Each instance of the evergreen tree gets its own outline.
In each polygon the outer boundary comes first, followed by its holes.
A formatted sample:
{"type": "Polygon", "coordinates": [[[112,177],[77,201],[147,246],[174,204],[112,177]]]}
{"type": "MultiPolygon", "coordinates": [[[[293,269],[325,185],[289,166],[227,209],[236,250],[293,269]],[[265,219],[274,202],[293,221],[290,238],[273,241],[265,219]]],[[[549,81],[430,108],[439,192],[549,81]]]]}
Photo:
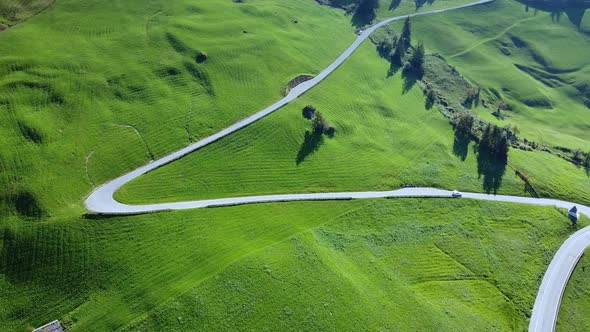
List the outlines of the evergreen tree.
{"type": "Polygon", "coordinates": [[[403,44],[404,48],[404,52],[411,44],[411,28],[410,17],[407,17],[404,23],[404,24],[401,35],[400,40],[403,44]]]}
{"type": "Polygon", "coordinates": [[[404,47],[404,43],[401,37],[397,40],[397,42],[395,48],[395,50],[392,56],[391,62],[398,65],[401,65],[406,52],[406,48],[404,47]]]}
{"type": "Polygon", "coordinates": [[[425,51],[424,46],[422,42],[421,41],[415,49],[410,61],[409,61],[414,71],[418,77],[422,77],[424,73],[424,61],[425,51]]]}

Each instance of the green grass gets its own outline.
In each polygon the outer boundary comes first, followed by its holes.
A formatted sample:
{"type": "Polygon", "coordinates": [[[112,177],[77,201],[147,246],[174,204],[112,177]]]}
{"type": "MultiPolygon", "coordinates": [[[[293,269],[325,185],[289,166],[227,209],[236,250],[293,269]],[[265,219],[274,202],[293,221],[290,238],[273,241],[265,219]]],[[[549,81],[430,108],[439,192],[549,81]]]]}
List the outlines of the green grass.
{"type": "MultiPolygon", "coordinates": [[[[498,121],[490,114],[497,109],[478,107],[477,112],[486,120],[503,124],[511,123],[519,127],[521,136],[549,146],[564,146],[574,149],[590,150],[590,96],[588,88],[590,73],[590,59],[578,55],[590,53],[590,20],[587,16],[579,29],[570,23],[565,16],[558,22],[553,22],[549,13],[526,11],[524,6],[514,1],[501,0],[485,6],[432,16],[413,19],[413,40],[423,40],[428,52],[437,52],[441,54],[474,84],[482,86],[484,91],[494,89],[513,107],[513,111],[506,111],[507,120],[498,121]]],[[[400,24],[393,24],[399,31],[400,24]]]]}
{"type": "Polygon", "coordinates": [[[192,140],[206,136],[266,106],[282,96],[288,81],[301,73],[317,73],[331,62],[356,37],[343,11],[318,5],[312,1],[272,1],[260,0],[239,4],[223,0],[202,2],[134,1],[118,2],[62,0],[56,3],[50,10],[0,34],[3,52],[0,56],[0,151],[3,193],[33,192],[43,207],[55,211],[70,206],[80,206],[83,196],[92,189],[91,183],[100,184],[149,161],[146,144],[155,158],[186,145],[192,140]],[[20,131],[22,122],[44,137],[43,142],[35,142],[20,131]],[[209,58],[204,63],[195,63],[197,52],[205,52],[209,58]],[[141,139],[131,128],[120,125],[131,125],[141,134],[141,139]]]}
{"type": "MultiPolygon", "coordinates": [[[[288,82],[301,73],[316,74],[338,56],[355,38],[349,16],[341,10],[319,5],[312,0],[286,1],[253,0],[243,3],[221,0],[195,4],[191,1],[93,1],[63,0],[28,21],[0,34],[0,118],[0,158],[2,201],[8,201],[6,210],[11,210],[11,197],[24,193],[32,195],[41,207],[55,215],[67,215],[72,211],[81,213],[81,200],[93,187],[148,162],[150,157],[157,158],[208,135],[268,105],[283,96],[288,82]],[[195,57],[201,51],[209,56],[205,62],[196,64],[195,57]],[[43,138],[35,142],[23,128],[28,128],[43,138]]],[[[390,14],[402,14],[405,9],[400,8],[390,14]]],[[[442,1],[440,5],[452,5],[453,1],[442,1]]]]}
{"type": "MultiPolygon", "coordinates": [[[[378,56],[373,45],[367,41],[338,71],[314,89],[283,109],[237,133],[173,163],[132,181],[115,194],[118,200],[131,203],[174,201],[229,196],[319,191],[390,190],[408,184],[474,191],[482,191],[485,175],[479,175],[476,156],[471,146],[467,148],[467,156],[465,160],[453,153],[453,133],[448,121],[435,108],[427,111],[421,89],[416,85],[406,92],[401,72],[388,78],[388,63],[378,56]],[[301,116],[301,109],[308,104],[314,105],[336,127],[336,135],[332,139],[325,137],[317,151],[308,155],[300,164],[296,161],[310,123],[301,116]]],[[[535,187],[541,195],[587,202],[590,198],[589,179],[584,170],[573,166],[557,157],[538,152],[525,153],[517,150],[511,150],[509,165],[534,177],[535,187]],[[528,163],[532,159],[545,159],[547,164],[528,163]]],[[[504,174],[499,192],[526,196],[523,183],[509,167],[504,174]]]]}
{"type": "MultiPolygon", "coordinates": [[[[288,81],[300,74],[317,74],[356,38],[348,15],[310,0],[250,0],[239,5],[230,1],[99,1],[59,0],[47,11],[0,33],[0,245],[0,324],[5,331],[22,331],[58,318],[76,331],[129,330],[223,330],[241,324],[247,329],[393,329],[420,330],[440,328],[451,330],[524,329],[543,273],[558,245],[571,233],[562,210],[460,200],[396,200],[284,203],[94,219],[83,217],[82,199],[94,186],[210,134],[282,97],[288,81]],[[194,61],[200,51],[209,55],[204,63],[194,61]]],[[[117,194],[127,200],[156,201],[280,192],[391,189],[406,183],[482,191],[475,155],[470,152],[464,161],[453,154],[453,134],[447,120],[434,109],[425,110],[422,92],[415,86],[406,92],[400,74],[387,78],[388,65],[368,42],[326,82],[263,121],[134,182],[117,194]],[[337,129],[336,135],[297,165],[296,159],[309,123],[301,118],[301,107],[313,103],[337,129]]],[[[536,187],[549,196],[588,201],[587,175],[556,157],[543,154],[511,151],[510,166],[525,170],[536,187]]],[[[500,192],[523,194],[523,183],[507,169],[500,192]]],[[[391,13],[380,7],[378,17],[412,12],[412,3],[405,1],[391,13]]],[[[438,1],[420,10],[460,4],[464,1],[438,1]]]]}
{"type": "Polygon", "coordinates": [[[564,294],[560,309],[557,324],[557,331],[587,331],[590,327],[590,323],[587,318],[590,313],[588,312],[590,305],[590,266],[586,255],[581,258],[570,279],[564,294]]]}
{"type": "Polygon", "coordinates": [[[0,31],[21,22],[46,9],[56,1],[54,0],[2,0],[0,3],[0,31]]]}
{"type": "Polygon", "coordinates": [[[71,326],[71,331],[112,330],[127,326],[132,330],[221,330],[230,328],[307,330],[352,328],[422,330],[436,327],[453,330],[496,328],[503,330],[524,328],[545,268],[559,245],[571,232],[568,219],[557,209],[465,200],[434,200],[405,199],[366,201],[287,203],[165,213],[131,217],[71,220],[66,222],[10,223],[2,229],[0,319],[6,331],[17,331],[57,318],[71,326]]]}

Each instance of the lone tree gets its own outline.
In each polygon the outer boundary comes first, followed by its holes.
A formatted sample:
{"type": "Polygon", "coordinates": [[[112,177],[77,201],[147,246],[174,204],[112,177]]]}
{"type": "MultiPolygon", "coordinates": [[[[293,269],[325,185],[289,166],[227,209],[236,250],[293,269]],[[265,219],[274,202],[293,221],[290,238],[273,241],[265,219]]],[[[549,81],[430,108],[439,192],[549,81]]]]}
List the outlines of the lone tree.
{"type": "Polygon", "coordinates": [[[311,105],[308,105],[303,108],[302,113],[303,117],[307,119],[312,119],[314,116],[316,112],[316,111],[315,107],[311,105]]]}
{"type": "Polygon", "coordinates": [[[424,61],[425,51],[424,46],[422,42],[420,42],[417,47],[416,47],[412,56],[410,60],[409,61],[411,65],[412,68],[417,76],[421,78],[424,74],[424,61]]]}

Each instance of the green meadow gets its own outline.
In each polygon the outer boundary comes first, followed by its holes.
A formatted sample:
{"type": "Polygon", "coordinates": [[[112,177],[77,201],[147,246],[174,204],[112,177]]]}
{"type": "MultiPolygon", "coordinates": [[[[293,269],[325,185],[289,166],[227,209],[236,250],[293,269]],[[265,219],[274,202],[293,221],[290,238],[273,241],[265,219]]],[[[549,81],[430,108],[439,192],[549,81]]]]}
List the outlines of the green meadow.
{"type": "MultiPolygon", "coordinates": [[[[33,1],[0,0],[0,25],[12,26],[0,33],[0,323],[2,330],[22,332],[57,318],[73,331],[285,330],[525,330],[543,273],[559,245],[573,232],[563,210],[468,200],[425,200],[415,199],[280,203],[116,217],[87,216],[82,200],[98,185],[211,134],[284,97],[288,82],[300,75],[315,75],[335,59],[355,38],[358,27],[344,11],[306,0],[119,1],[75,0],[33,1]]],[[[501,175],[482,171],[473,143],[457,148],[449,121],[435,108],[429,108],[419,86],[398,72],[388,76],[389,66],[368,40],[332,76],[294,102],[266,118],[195,153],[133,181],[116,193],[116,198],[130,204],[258,194],[353,190],[389,190],[409,185],[528,195],[524,182],[514,172],[525,174],[536,191],[545,196],[590,203],[590,180],[586,171],[548,152],[511,150],[507,167],[501,175]],[[310,137],[311,122],[301,117],[304,106],[313,105],[335,129],[335,136],[310,137]]],[[[573,29],[566,19],[552,24],[548,14],[523,13],[522,6],[501,0],[491,6],[413,19],[414,40],[424,40],[428,53],[439,52],[472,82],[497,90],[514,108],[505,120],[495,120],[483,106],[474,111],[488,120],[519,125],[522,136],[549,144],[589,150],[588,121],[582,86],[587,82],[587,59],[562,49],[573,42],[586,52],[587,33],[573,29]],[[508,44],[513,60],[531,69],[525,74],[497,52],[496,36],[518,21],[509,31],[528,45],[518,50],[508,44]],[[526,104],[547,97],[553,108],[526,104]],[[559,41],[543,44],[545,34],[554,34],[559,41]],[[546,61],[546,68],[533,61],[540,54],[546,61]]],[[[376,19],[415,12],[415,1],[380,1],[376,19]]],[[[439,0],[421,5],[420,12],[468,3],[464,0],[439,0]]],[[[584,303],[588,294],[584,288],[568,288],[567,303],[584,303]]]]}
{"type": "Polygon", "coordinates": [[[124,329],[130,331],[161,330],[228,330],[238,326],[248,329],[325,330],[355,328],[364,329],[427,330],[438,327],[447,330],[477,329],[524,330],[545,269],[557,247],[572,231],[563,211],[547,208],[465,200],[384,199],[359,201],[283,203],[153,214],[141,216],[70,220],[66,222],[10,223],[3,230],[0,320],[7,331],[18,331],[57,318],[76,331],[100,331],[124,329]]]}
{"type": "Polygon", "coordinates": [[[115,194],[118,200],[130,203],[173,201],[229,196],[300,192],[371,190],[390,190],[406,185],[432,186],[453,189],[527,195],[524,182],[514,174],[516,170],[526,175],[540,196],[562,198],[583,203],[590,202],[590,180],[585,170],[546,152],[529,152],[511,149],[508,165],[502,174],[492,174],[482,171],[472,145],[464,147],[465,155],[457,153],[452,128],[445,117],[434,108],[428,109],[425,104],[423,93],[417,84],[412,85],[399,72],[392,76],[388,75],[389,63],[379,57],[372,42],[367,41],[343,66],[325,81],[296,101],[266,118],[189,156],[132,181],[115,194]],[[306,131],[311,130],[310,122],[301,116],[304,105],[314,105],[336,129],[334,138],[324,137],[317,143],[306,139],[306,131]],[[490,188],[486,184],[493,179],[500,179],[499,184],[490,188]]]}
{"type": "Polygon", "coordinates": [[[587,331],[590,327],[590,325],[587,319],[589,313],[588,310],[590,303],[590,265],[586,252],[577,265],[569,281],[566,289],[563,298],[559,313],[556,331],[587,331]]]}
{"type": "MultiPolygon", "coordinates": [[[[590,59],[582,54],[590,54],[590,19],[587,14],[578,29],[562,14],[559,20],[549,13],[531,9],[527,12],[524,5],[513,1],[497,1],[485,6],[425,17],[418,17],[413,22],[413,40],[422,40],[428,52],[441,54],[467,78],[475,85],[481,86],[487,95],[496,94],[513,108],[502,112],[506,119],[500,120],[490,114],[498,109],[494,105],[480,106],[475,111],[486,120],[502,125],[513,124],[519,128],[521,136],[550,147],[559,146],[586,151],[590,150],[590,59]]],[[[394,24],[399,30],[400,24],[394,24]]]]}
{"type": "Polygon", "coordinates": [[[31,17],[41,12],[46,9],[56,1],[54,0],[4,0],[0,2],[0,32],[31,17]]]}

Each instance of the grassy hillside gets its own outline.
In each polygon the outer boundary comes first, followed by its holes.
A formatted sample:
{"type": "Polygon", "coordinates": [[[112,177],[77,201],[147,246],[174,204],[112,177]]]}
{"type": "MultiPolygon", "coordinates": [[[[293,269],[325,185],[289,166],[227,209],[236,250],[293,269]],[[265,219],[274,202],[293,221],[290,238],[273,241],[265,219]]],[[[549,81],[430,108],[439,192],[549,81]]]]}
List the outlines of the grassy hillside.
{"type": "Polygon", "coordinates": [[[408,184],[474,191],[495,191],[487,185],[494,179],[501,178],[500,193],[527,195],[524,184],[513,172],[518,169],[528,176],[541,195],[566,198],[576,201],[590,202],[590,181],[585,171],[546,153],[511,150],[508,166],[502,174],[486,171],[471,146],[465,146],[465,157],[456,150],[462,150],[454,144],[454,134],[447,120],[435,109],[427,109],[423,95],[418,85],[412,85],[398,73],[388,77],[389,64],[378,56],[373,44],[367,41],[342,67],[324,82],[298,100],[259,122],[202,150],[135,180],[116,193],[116,199],[132,203],[187,200],[191,199],[255,194],[374,189],[389,190],[408,184]],[[306,130],[311,130],[310,122],[302,117],[301,110],[306,105],[314,105],[336,129],[334,138],[324,137],[320,143],[305,138],[306,130]],[[531,159],[546,160],[542,163],[531,163],[531,159]]]}
{"type": "Polygon", "coordinates": [[[288,81],[301,73],[316,73],[334,59],[355,37],[349,21],[342,11],[319,5],[311,1],[251,1],[244,3],[220,0],[195,3],[191,1],[170,2],[166,1],[86,1],[64,0],[57,3],[52,9],[19,26],[1,33],[0,78],[0,185],[7,209],[14,209],[14,197],[29,195],[45,210],[56,211],[78,206],[94,184],[98,184],[213,132],[269,104],[283,95],[288,81]],[[197,56],[206,53],[207,60],[197,56]]]}
{"type": "Polygon", "coordinates": [[[488,5],[459,12],[451,12],[426,18],[414,19],[414,40],[423,40],[428,52],[437,52],[441,54],[475,85],[480,85],[488,95],[496,94],[511,106],[512,110],[502,112],[506,120],[498,120],[490,114],[497,110],[493,104],[486,108],[480,106],[477,111],[484,119],[504,125],[511,123],[518,126],[521,136],[549,146],[563,146],[573,149],[590,150],[590,58],[579,55],[590,54],[590,20],[587,15],[579,29],[564,17],[558,20],[556,16],[546,12],[526,11],[525,6],[514,1],[497,1],[488,5]]]}
{"type": "Polygon", "coordinates": [[[209,209],[118,218],[72,220],[68,222],[12,223],[2,229],[0,320],[6,331],[21,331],[28,325],[35,326],[58,317],[72,327],[71,331],[112,330],[128,325],[128,330],[220,330],[240,326],[258,330],[271,329],[314,330],[359,327],[423,330],[437,326],[449,330],[497,328],[501,330],[524,328],[545,268],[557,247],[571,232],[568,219],[556,209],[463,200],[392,200],[269,204],[218,209],[209,209]]]}
{"type": "MultiPolygon", "coordinates": [[[[342,329],[346,327],[419,330],[441,327],[449,330],[524,329],[543,273],[558,245],[571,233],[567,219],[556,209],[463,200],[389,200],[269,204],[109,218],[83,216],[82,198],[96,185],[209,134],[273,102],[284,94],[287,83],[299,74],[315,74],[335,58],[355,37],[351,18],[341,10],[319,5],[312,0],[182,1],[59,0],[49,10],[0,34],[0,325],[4,331],[20,331],[58,318],[74,331],[133,330],[224,330],[239,322],[248,329],[342,329]]],[[[387,78],[388,64],[378,56],[369,41],[333,77],[286,108],[247,129],[137,181],[119,193],[125,199],[146,201],[188,199],[257,193],[340,190],[391,189],[407,183],[482,191],[488,173],[480,171],[471,145],[464,160],[453,152],[453,133],[446,119],[434,109],[427,110],[421,91],[398,74],[387,78]],[[320,145],[304,138],[311,123],[300,116],[302,107],[313,103],[337,129],[334,138],[323,137],[320,145]]],[[[587,174],[556,157],[536,152],[511,151],[510,166],[523,168],[544,194],[588,201],[587,174]]],[[[499,192],[523,194],[524,185],[507,167],[499,192]]],[[[391,13],[386,0],[376,12],[381,17],[413,11],[413,2],[404,1],[391,13]]],[[[458,4],[464,1],[435,1],[420,10],[458,4]]]]}
{"type": "Polygon", "coordinates": [[[561,305],[557,323],[557,331],[587,331],[590,327],[590,323],[587,318],[589,314],[590,300],[590,267],[587,254],[581,258],[568,283],[561,305]]]}
{"type": "Polygon", "coordinates": [[[2,0],[0,3],[0,32],[7,28],[25,20],[36,14],[37,14],[46,9],[56,1],[54,0],[2,0]]]}

